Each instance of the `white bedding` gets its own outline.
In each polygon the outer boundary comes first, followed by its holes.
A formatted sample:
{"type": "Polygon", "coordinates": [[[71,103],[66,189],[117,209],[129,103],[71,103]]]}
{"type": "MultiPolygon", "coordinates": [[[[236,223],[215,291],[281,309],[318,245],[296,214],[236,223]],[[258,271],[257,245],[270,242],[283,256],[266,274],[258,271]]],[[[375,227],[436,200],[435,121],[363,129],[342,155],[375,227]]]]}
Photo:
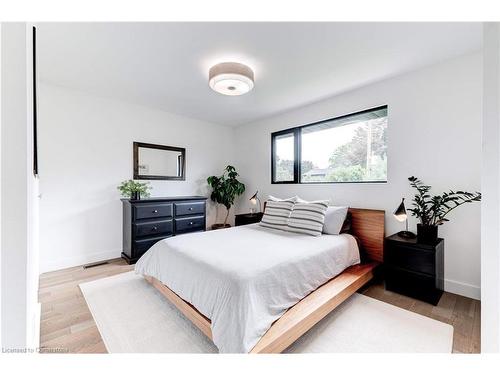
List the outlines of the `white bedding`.
{"type": "Polygon", "coordinates": [[[275,320],[282,316],[286,310],[315,289],[350,266],[359,263],[360,257],[356,240],[348,234],[336,235],[323,235],[315,237],[260,227],[255,224],[226,229],[176,236],[158,242],[140,258],[135,267],[137,273],[155,277],[211,320],[211,328],[214,343],[221,353],[250,351],[275,320]]]}

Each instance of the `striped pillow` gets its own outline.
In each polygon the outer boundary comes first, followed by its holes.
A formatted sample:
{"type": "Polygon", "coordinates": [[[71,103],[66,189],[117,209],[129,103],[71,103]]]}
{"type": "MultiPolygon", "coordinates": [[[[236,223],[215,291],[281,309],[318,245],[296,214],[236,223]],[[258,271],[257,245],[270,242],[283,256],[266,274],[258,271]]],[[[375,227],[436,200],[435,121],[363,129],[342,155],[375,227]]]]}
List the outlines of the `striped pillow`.
{"type": "Polygon", "coordinates": [[[290,232],[312,235],[313,236],[321,236],[325,219],[325,215],[328,207],[328,201],[313,201],[315,202],[297,203],[294,205],[293,210],[288,221],[288,226],[286,230],[290,232]]]}
{"type": "Polygon", "coordinates": [[[260,222],[261,226],[274,229],[287,230],[287,226],[289,217],[295,202],[289,201],[267,201],[264,214],[260,222]]]}

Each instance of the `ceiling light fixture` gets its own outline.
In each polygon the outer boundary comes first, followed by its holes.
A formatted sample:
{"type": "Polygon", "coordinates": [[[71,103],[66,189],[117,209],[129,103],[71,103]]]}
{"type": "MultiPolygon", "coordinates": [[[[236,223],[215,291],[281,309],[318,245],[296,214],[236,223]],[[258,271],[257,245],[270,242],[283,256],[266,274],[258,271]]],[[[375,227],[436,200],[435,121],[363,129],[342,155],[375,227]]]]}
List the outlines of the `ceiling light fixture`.
{"type": "Polygon", "coordinates": [[[254,73],[251,68],[243,64],[234,62],[224,62],[213,66],[209,72],[209,86],[215,91],[221,94],[232,96],[242,95],[252,90],[254,86],[254,73]]]}

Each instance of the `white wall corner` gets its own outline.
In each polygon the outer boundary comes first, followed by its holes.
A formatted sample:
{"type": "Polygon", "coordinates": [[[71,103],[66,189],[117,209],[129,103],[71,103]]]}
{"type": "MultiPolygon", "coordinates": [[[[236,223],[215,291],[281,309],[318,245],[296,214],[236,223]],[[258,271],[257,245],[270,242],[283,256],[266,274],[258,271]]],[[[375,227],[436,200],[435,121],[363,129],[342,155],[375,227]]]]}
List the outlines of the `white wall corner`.
{"type": "MultiPolygon", "coordinates": [[[[2,24],[0,21],[0,179],[2,175],[2,88],[2,28],[2,24]]],[[[2,347],[2,253],[1,249],[2,237],[2,227],[0,222],[0,347],[2,347]]],[[[2,185],[0,180],[0,220],[2,216],[2,185]]]]}
{"type": "Polygon", "coordinates": [[[482,141],[483,145],[482,154],[482,190],[483,196],[481,218],[482,227],[481,234],[481,347],[482,352],[500,352],[500,233],[500,187],[499,183],[500,167],[500,23],[485,23],[483,30],[483,118],[482,141]]]}
{"type": "Polygon", "coordinates": [[[35,179],[32,172],[33,139],[32,49],[31,26],[22,22],[2,24],[2,56],[1,75],[2,79],[1,148],[1,182],[9,182],[2,184],[0,222],[2,235],[1,240],[1,318],[2,348],[11,349],[33,349],[37,347],[39,308],[37,300],[38,270],[36,239],[33,234],[36,233],[37,213],[35,195],[35,179]]]}

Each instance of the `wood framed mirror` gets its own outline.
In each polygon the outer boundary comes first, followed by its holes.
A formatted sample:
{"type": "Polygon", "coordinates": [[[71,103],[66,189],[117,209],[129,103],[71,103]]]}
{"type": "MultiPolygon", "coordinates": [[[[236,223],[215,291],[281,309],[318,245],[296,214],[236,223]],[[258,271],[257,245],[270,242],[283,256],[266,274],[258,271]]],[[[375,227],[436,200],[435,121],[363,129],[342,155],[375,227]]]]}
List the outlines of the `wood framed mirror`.
{"type": "Polygon", "coordinates": [[[145,143],[133,142],[133,157],[134,179],[141,180],[185,180],[185,148],[145,143]]]}

